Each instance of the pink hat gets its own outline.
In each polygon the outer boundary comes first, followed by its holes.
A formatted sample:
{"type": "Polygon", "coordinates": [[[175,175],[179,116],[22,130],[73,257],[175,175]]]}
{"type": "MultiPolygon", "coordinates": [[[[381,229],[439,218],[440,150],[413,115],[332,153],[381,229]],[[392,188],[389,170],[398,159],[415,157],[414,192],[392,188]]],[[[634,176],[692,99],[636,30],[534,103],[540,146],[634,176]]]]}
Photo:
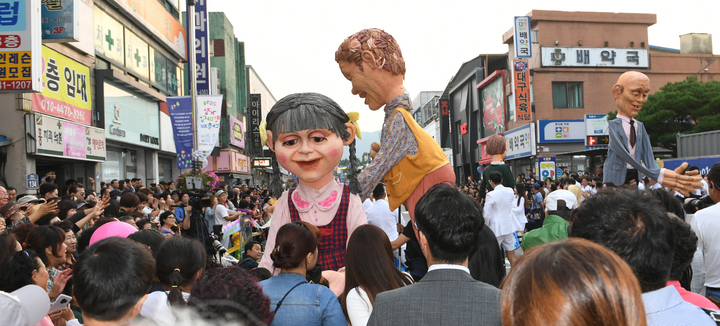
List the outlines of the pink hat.
{"type": "Polygon", "coordinates": [[[113,237],[120,237],[125,238],[129,235],[138,231],[131,225],[127,223],[118,221],[114,221],[105,224],[100,227],[95,231],[91,237],[89,244],[91,246],[96,242],[106,238],[113,237]]]}

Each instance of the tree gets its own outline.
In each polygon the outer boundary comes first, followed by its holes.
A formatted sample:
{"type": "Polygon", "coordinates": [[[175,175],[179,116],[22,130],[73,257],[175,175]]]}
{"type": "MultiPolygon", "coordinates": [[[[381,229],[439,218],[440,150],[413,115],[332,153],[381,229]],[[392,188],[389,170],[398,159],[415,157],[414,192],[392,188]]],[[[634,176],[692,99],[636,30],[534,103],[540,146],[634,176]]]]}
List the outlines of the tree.
{"type": "MultiPolygon", "coordinates": [[[[704,82],[698,82],[696,76],[690,76],[681,82],[669,83],[661,87],[659,91],[649,96],[636,119],[643,122],[653,146],[660,146],[672,150],[673,156],[677,157],[677,141],[676,137],[678,133],[689,134],[715,130],[720,130],[720,82],[716,81],[704,82]]],[[[616,118],[617,111],[609,113],[608,120],[616,118]]]]}

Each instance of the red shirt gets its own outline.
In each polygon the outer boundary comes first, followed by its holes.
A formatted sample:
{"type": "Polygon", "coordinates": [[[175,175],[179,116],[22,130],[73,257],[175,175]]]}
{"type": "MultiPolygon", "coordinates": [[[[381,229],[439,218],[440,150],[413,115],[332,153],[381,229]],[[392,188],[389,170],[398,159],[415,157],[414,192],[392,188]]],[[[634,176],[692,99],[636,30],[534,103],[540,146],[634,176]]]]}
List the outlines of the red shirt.
{"type": "Polygon", "coordinates": [[[683,299],[685,301],[692,304],[702,308],[714,310],[720,310],[719,308],[708,299],[702,295],[685,290],[680,284],[679,281],[668,281],[666,285],[673,285],[679,293],[683,299]]]}

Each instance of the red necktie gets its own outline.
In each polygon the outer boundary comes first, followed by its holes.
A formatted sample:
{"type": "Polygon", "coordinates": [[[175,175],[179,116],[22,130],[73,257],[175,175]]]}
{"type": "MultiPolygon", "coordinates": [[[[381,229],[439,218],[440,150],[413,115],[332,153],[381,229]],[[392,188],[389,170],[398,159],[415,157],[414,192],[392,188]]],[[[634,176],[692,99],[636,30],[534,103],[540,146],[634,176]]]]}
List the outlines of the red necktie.
{"type": "Polygon", "coordinates": [[[636,131],[634,125],[634,120],[630,120],[630,135],[629,139],[631,147],[634,148],[636,144],[636,131]]]}

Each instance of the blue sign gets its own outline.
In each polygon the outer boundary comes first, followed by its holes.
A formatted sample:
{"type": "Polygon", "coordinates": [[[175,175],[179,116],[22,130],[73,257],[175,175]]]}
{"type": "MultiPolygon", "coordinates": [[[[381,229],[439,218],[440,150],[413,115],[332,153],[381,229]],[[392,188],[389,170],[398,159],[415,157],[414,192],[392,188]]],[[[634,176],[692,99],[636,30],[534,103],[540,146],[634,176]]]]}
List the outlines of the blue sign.
{"type": "Polygon", "coordinates": [[[53,1],[43,1],[42,6],[42,37],[44,41],[56,42],[79,41],[79,36],[75,28],[78,6],[75,6],[74,0],[57,0],[53,1]]]}
{"type": "Polygon", "coordinates": [[[24,31],[26,28],[26,23],[27,11],[26,4],[30,1],[24,0],[17,0],[15,1],[4,1],[0,3],[0,32],[24,31]]]}
{"type": "Polygon", "coordinates": [[[534,124],[531,123],[503,133],[503,136],[507,139],[508,143],[506,160],[508,160],[536,155],[536,144],[535,139],[534,124]]]}
{"type": "Polygon", "coordinates": [[[39,188],[39,179],[37,174],[32,173],[27,175],[26,180],[27,181],[26,188],[29,190],[35,190],[39,188]]]}
{"type": "MultiPolygon", "coordinates": [[[[193,40],[192,50],[188,50],[188,55],[195,54],[196,88],[196,95],[210,95],[210,87],[209,83],[210,77],[209,50],[209,37],[208,16],[206,0],[197,0],[195,7],[195,34],[193,40]]],[[[186,22],[190,21],[188,12],[186,12],[186,22]]],[[[187,48],[191,48],[190,43],[187,48]]]]}
{"type": "Polygon", "coordinates": [[[192,100],[190,96],[184,96],[182,97],[167,97],[166,100],[167,101],[173,130],[173,134],[176,150],[177,165],[179,169],[185,169],[192,168],[193,134],[192,105],[192,100]]]}
{"type": "Polygon", "coordinates": [[[556,168],[556,176],[563,176],[561,175],[565,172],[560,168],[556,168]]]}
{"type": "Polygon", "coordinates": [[[708,173],[713,164],[720,162],[720,156],[716,156],[709,158],[685,159],[681,159],[663,160],[663,167],[670,170],[673,170],[680,166],[683,162],[688,162],[690,166],[697,166],[700,170],[700,174],[704,175],[708,173]]]}

